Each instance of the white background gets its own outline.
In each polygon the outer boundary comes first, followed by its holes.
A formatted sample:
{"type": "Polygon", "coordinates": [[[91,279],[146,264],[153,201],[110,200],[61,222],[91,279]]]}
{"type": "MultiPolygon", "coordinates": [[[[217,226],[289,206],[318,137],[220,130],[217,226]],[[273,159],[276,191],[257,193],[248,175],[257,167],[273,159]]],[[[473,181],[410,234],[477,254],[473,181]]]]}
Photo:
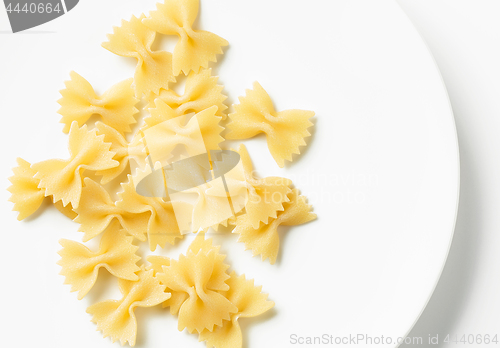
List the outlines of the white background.
{"type": "MultiPolygon", "coordinates": [[[[500,334],[500,128],[500,2],[495,0],[468,1],[464,0],[434,0],[428,1],[398,0],[427,43],[438,64],[448,91],[455,117],[460,149],[461,173],[461,188],[458,218],[454,238],[446,266],[434,294],[410,336],[423,336],[439,334],[442,338],[448,334],[500,334]]],[[[442,344],[438,347],[459,347],[464,345],[442,344]]]]}
{"type": "MultiPolygon", "coordinates": [[[[500,187],[497,183],[500,174],[496,156],[500,147],[500,139],[498,130],[500,110],[499,96],[500,82],[500,25],[498,19],[500,12],[500,4],[496,1],[415,1],[399,0],[399,2],[420,31],[427,42],[439,66],[448,90],[456,119],[461,152],[461,200],[455,236],[445,270],[434,295],[410,336],[424,336],[439,333],[441,337],[447,334],[500,334],[500,275],[499,268],[500,262],[498,226],[500,187]]],[[[5,20],[5,13],[0,10],[0,30],[9,30],[5,20]]],[[[440,347],[452,347],[456,345],[443,345],[440,347]]]]}

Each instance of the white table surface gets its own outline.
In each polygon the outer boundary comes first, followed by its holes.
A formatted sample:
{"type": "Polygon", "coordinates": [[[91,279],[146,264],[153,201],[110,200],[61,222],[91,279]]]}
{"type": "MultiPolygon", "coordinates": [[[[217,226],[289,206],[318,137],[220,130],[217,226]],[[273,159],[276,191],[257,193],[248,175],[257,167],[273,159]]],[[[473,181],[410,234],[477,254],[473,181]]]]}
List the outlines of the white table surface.
{"type": "MultiPolygon", "coordinates": [[[[439,335],[441,339],[448,334],[457,335],[500,334],[500,253],[496,251],[500,244],[500,235],[498,231],[500,215],[498,211],[500,197],[499,170],[496,155],[500,147],[499,127],[500,123],[500,22],[498,18],[500,11],[500,2],[493,0],[470,1],[460,0],[397,0],[401,5],[428,44],[438,64],[446,84],[455,115],[460,147],[461,173],[461,198],[455,235],[446,266],[433,296],[418,322],[410,333],[412,337],[425,337],[439,335]]],[[[440,343],[431,347],[453,347],[462,345],[440,343]]],[[[425,345],[405,345],[404,347],[425,347],[425,345]]],[[[0,30],[8,30],[7,26],[0,30]]]]}
{"type": "Polygon", "coordinates": [[[409,336],[424,337],[439,335],[441,342],[437,345],[405,345],[401,347],[487,347],[487,345],[441,343],[446,334],[459,335],[498,334],[500,339],[500,213],[500,167],[499,163],[500,137],[500,27],[500,2],[495,0],[468,1],[464,0],[398,0],[427,43],[438,64],[447,88],[455,116],[460,149],[461,173],[461,188],[458,218],[453,242],[444,271],[432,298],[409,336]]]}

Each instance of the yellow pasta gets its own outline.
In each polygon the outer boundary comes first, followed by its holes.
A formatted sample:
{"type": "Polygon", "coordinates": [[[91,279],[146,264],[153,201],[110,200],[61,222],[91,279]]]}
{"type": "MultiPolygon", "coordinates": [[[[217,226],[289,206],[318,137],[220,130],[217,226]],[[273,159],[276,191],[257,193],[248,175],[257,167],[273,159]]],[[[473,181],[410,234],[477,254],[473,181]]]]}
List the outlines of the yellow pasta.
{"type": "Polygon", "coordinates": [[[287,226],[303,224],[315,219],[316,215],[310,212],[311,206],[306,203],[305,197],[300,195],[297,189],[293,189],[290,198],[290,202],[284,204],[284,210],[278,213],[276,218],[271,221],[267,224],[261,224],[258,228],[254,228],[248,215],[244,214],[237,218],[236,226],[233,232],[240,235],[238,241],[245,243],[246,249],[252,250],[254,256],[261,255],[263,261],[268,258],[271,264],[275,263],[279,249],[279,243],[278,226],[283,225],[287,226]]]}
{"type": "Polygon", "coordinates": [[[115,153],[113,159],[119,162],[119,165],[113,168],[95,172],[96,174],[102,176],[101,183],[105,184],[116,178],[128,168],[129,164],[129,159],[133,158],[138,163],[143,163],[146,155],[144,145],[142,142],[138,141],[136,137],[130,145],[121,134],[113,128],[101,122],[96,123],[97,134],[104,135],[104,142],[111,143],[110,150],[115,153]]]}
{"type": "Polygon", "coordinates": [[[197,240],[205,237],[201,233],[196,240],[199,245],[189,249],[185,256],[181,255],[178,261],[170,260],[170,266],[163,266],[163,271],[155,276],[169,289],[175,292],[184,293],[178,297],[182,300],[178,312],[179,317],[178,328],[180,332],[186,328],[191,332],[195,331],[199,333],[206,329],[213,332],[214,326],[221,326],[223,320],[230,320],[230,313],[236,313],[238,309],[218,291],[229,290],[228,286],[225,282],[229,277],[226,271],[228,266],[223,263],[224,257],[218,253],[216,248],[203,248],[204,242],[197,240]]]}
{"type": "Polygon", "coordinates": [[[132,237],[126,237],[125,231],[121,230],[119,224],[115,221],[106,231],[103,235],[98,252],[93,252],[80,243],[64,239],[59,241],[63,248],[59,253],[62,259],[57,263],[62,267],[60,274],[65,276],[65,284],[71,284],[71,291],[78,291],[78,299],[82,299],[94,285],[97,279],[99,269],[102,267],[106,268],[111,274],[121,279],[136,281],[139,279],[135,273],[141,269],[135,263],[141,259],[135,253],[139,247],[132,244],[132,237]]]}
{"type": "MultiPolygon", "coordinates": [[[[147,261],[151,264],[145,268],[147,269],[145,270],[153,270],[153,274],[155,277],[157,273],[159,273],[163,272],[163,266],[169,266],[170,264],[170,259],[169,257],[154,255],[150,255],[147,257],[147,261]]],[[[171,291],[167,290],[165,291],[169,292],[171,291]]]]}
{"type": "Polygon", "coordinates": [[[140,195],[136,190],[134,185],[134,181],[131,175],[128,175],[129,181],[122,185],[123,191],[119,195],[120,200],[116,203],[116,207],[126,212],[136,214],[149,213],[147,228],[147,232],[149,244],[151,251],[155,250],[157,246],[165,247],[166,243],[175,244],[176,239],[183,238],[179,228],[171,202],[165,202],[161,197],[148,197],[140,195]]]}
{"type": "Polygon", "coordinates": [[[287,110],[279,112],[275,111],[271,100],[266,91],[262,88],[258,82],[255,81],[253,90],[247,90],[246,96],[239,98],[240,104],[234,106],[236,112],[229,114],[230,121],[226,127],[230,130],[227,134],[227,139],[245,139],[253,137],[260,133],[265,133],[267,138],[268,147],[274,159],[280,167],[284,167],[284,160],[292,161],[292,154],[300,154],[299,147],[306,145],[304,138],[310,136],[310,134],[307,129],[313,125],[309,119],[314,116],[314,111],[298,110],[287,110]]]}
{"type": "Polygon", "coordinates": [[[105,189],[90,178],[84,178],[85,185],[82,190],[81,200],[78,208],[74,209],[78,215],[74,220],[82,225],[80,225],[79,231],[84,232],[83,241],[85,242],[95,237],[104,231],[114,219],[118,220],[121,226],[131,235],[141,241],[146,241],[146,233],[150,216],[149,212],[137,213],[131,213],[117,207],[105,189]]]}
{"type": "Polygon", "coordinates": [[[148,28],[140,22],[146,17],[142,15],[138,18],[133,15],[130,21],[122,20],[122,25],[114,28],[113,34],[108,35],[108,41],[101,45],[108,50],[120,56],[136,58],[138,61],[135,72],[134,79],[136,96],[141,97],[144,95],[149,96],[150,93],[158,94],[161,87],[167,90],[169,82],[175,82],[175,78],[172,72],[172,56],[169,52],[161,51],[152,51],[151,46],[153,43],[156,35],[155,31],[148,28]]]}
{"type": "Polygon", "coordinates": [[[34,178],[36,171],[32,169],[30,163],[21,158],[17,158],[18,167],[13,168],[14,176],[10,177],[9,179],[12,184],[8,189],[11,194],[9,201],[13,202],[14,206],[13,210],[19,212],[17,219],[22,220],[29,216],[38,210],[44,199],[45,195],[45,190],[38,188],[39,183],[39,179],[34,178]]]}
{"type": "MultiPolygon", "coordinates": [[[[18,220],[22,220],[36,212],[41,205],[45,197],[45,190],[38,188],[40,180],[35,178],[34,177],[36,173],[31,167],[30,163],[21,158],[17,158],[18,166],[13,169],[14,175],[8,179],[12,184],[7,190],[12,193],[9,201],[13,202],[14,206],[13,210],[19,212],[18,216],[18,220]]],[[[54,205],[61,213],[73,220],[77,216],[71,205],[63,206],[62,202],[58,201],[54,205]]]]}
{"type": "Polygon", "coordinates": [[[171,116],[170,107],[163,102],[157,99],[156,106],[161,108],[165,112],[156,113],[151,118],[146,125],[155,124],[154,126],[148,128],[143,131],[148,154],[150,154],[154,163],[158,161],[165,165],[165,161],[175,148],[180,145],[183,145],[190,156],[193,156],[205,153],[210,150],[216,150],[221,149],[219,145],[224,139],[220,134],[224,128],[219,125],[221,117],[215,115],[217,107],[213,106],[198,113],[190,118],[187,124],[183,125],[184,117],[167,118],[171,116]],[[160,119],[162,114],[166,120],[160,123],[154,124],[160,119]]]}
{"type": "Polygon", "coordinates": [[[268,295],[261,293],[261,287],[254,286],[254,280],[246,280],[244,275],[238,277],[234,271],[226,282],[229,286],[229,290],[219,292],[238,308],[238,312],[231,315],[231,320],[225,321],[221,327],[215,327],[212,332],[205,330],[199,335],[200,341],[206,341],[207,348],[242,348],[242,333],[238,322],[239,318],[250,317],[254,317],[264,313],[274,307],[274,302],[267,300],[268,295]]]}
{"type": "MultiPolygon", "coordinates": [[[[225,150],[222,121],[226,116],[224,88],[208,66],[229,42],[210,32],[192,29],[199,12],[199,0],[165,0],[147,15],[133,16],[116,27],[101,46],[117,55],[137,59],[134,77],[117,83],[99,96],[87,79],[72,71],[59,100],[63,131],[69,134],[69,158],[48,160],[33,164],[18,158],[9,190],[20,221],[38,210],[45,197],[50,197],[56,208],[79,224],[84,243],[100,235],[99,249],[95,252],[79,242],[62,239],[59,264],[66,283],[81,300],[96,284],[100,268],[104,268],[118,280],[122,298],[93,304],[86,309],[104,336],[134,347],[137,335],[136,307],[162,306],[178,317],[178,330],[197,334],[208,348],[242,348],[243,337],[239,319],[258,316],[274,306],[260,286],[233,271],[229,273],[226,258],[205,234],[209,229],[233,231],[252,253],[275,264],[279,250],[278,227],[303,224],[317,217],[289,179],[278,177],[258,177],[254,175],[251,159],[244,145],[240,145],[238,152],[225,150]],[[191,231],[198,234],[185,253],[177,259],[155,255],[145,256],[149,263],[142,263],[134,240],[147,242],[151,251],[173,245],[191,231]],[[157,33],[180,37],[172,53],[152,49],[157,33]],[[138,104],[149,112],[136,132],[129,135],[140,111],[138,104]],[[181,74],[185,75],[185,87],[181,93],[169,88],[181,74]],[[127,175],[127,182],[120,182],[122,192],[111,192],[112,187],[127,175]],[[93,115],[100,116],[100,120],[93,123],[93,115]]],[[[266,133],[269,150],[280,167],[304,146],[314,112],[302,110],[276,111],[268,94],[256,81],[230,115],[227,139],[246,139],[261,133],[266,133]]]]}
{"type": "Polygon", "coordinates": [[[114,153],[109,150],[110,144],[103,141],[104,136],[98,136],[95,129],[88,131],[86,124],[79,129],[76,121],[74,121],[71,127],[69,137],[69,146],[70,158],[67,160],[53,159],[33,164],[31,167],[36,173],[34,177],[40,181],[38,187],[45,190],[45,196],[52,195],[54,203],[61,200],[64,206],[71,204],[73,208],[77,208],[79,204],[82,188],[82,171],[87,170],[96,171],[109,169],[118,166],[119,162],[112,160],[114,153]]]}
{"type": "MultiPolygon", "coordinates": [[[[226,256],[219,253],[220,246],[212,246],[212,239],[205,239],[203,233],[200,233],[191,244],[188,249],[188,253],[197,254],[201,251],[203,254],[207,254],[211,251],[216,254],[217,261],[216,266],[213,270],[212,278],[215,280],[228,277],[226,272],[229,266],[223,262],[226,256]]],[[[163,303],[163,307],[170,307],[171,314],[177,314],[181,306],[188,298],[188,293],[181,291],[175,291],[167,287],[165,291],[170,292],[172,296],[168,300],[163,303]]],[[[163,266],[167,267],[170,266],[171,262],[170,258],[162,256],[150,255],[147,259],[151,265],[146,269],[152,269],[155,275],[163,272],[163,266]]],[[[207,286],[212,286],[212,283],[207,286]]]]}
{"type": "Polygon", "coordinates": [[[136,307],[150,307],[155,306],[165,301],[170,297],[169,293],[165,292],[165,286],[160,284],[157,278],[153,276],[153,270],[147,271],[143,267],[138,274],[139,281],[119,280],[120,291],[123,295],[122,300],[109,300],[97,303],[87,308],[87,313],[92,314],[92,322],[97,323],[97,329],[103,332],[104,337],[110,337],[113,342],[119,340],[122,345],[128,342],[131,347],[135,345],[137,333],[137,320],[134,311],[136,307]]]}
{"type": "Polygon", "coordinates": [[[180,37],[174,49],[172,62],[174,75],[179,75],[181,71],[186,75],[192,70],[197,73],[200,67],[207,68],[209,62],[217,62],[216,54],[223,54],[221,47],[228,45],[228,42],[222,38],[210,32],[199,30],[194,30],[192,26],[198,15],[199,7],[199,0],[165,0],[164,4],[158,3],[156,10],[149,13],[149,17],[142,21],[149,28],[165,35],[176,35],[180,37]]]}
{"type": "Polygon", "coordinates": [[[159,98],[175,110],[175,113],[179,116],[192,112],[198,113],[209,107],[216,105],[218,109],[215,115],[221,116],[223,120],[227,117],[224,112],[228,107],[222,102],[228,97],[222,94],[223,86],[217,84],[218,77],[211,75],[211,69],[201,69],[199,73],[192,72],[187,76],[183,95],[178,94],[173,90],[168,90],[162,89],[159,95],[152,95],[150,99],[150,107],[154,107],[154,100],[159,98]]]}
{"type": "Polygon", "coordinates": [[[245,147],[242,143],[238,150],[242,160],[245,173],[246,181],[249,186],[249,196],[248,201],[245,207],[247,219],[251,225],[256,229],[259,225],[261,221],[267,225],[269,218],[277,218],[277,212],[283,210],[283,203],[290,201],[288,196],[292,191],[290,187],[292,183],[289,179],[278,177],[267,177],[263,179],[256,179],[253,175],[253,169],[250,157],[245,147]]]}
{"type": "Polygon", "coordinates": [[[73,210],[73,207],[69,204],[65,206],[63,205],[61,201],[57,201],[59,202],[54,203],[54,206],[63,214],[67,217],[73,220],[77,217],[77,213],[73,210]]]}
{"type": "Polygon", "coordinates": [[[61,106],[58,112],[63,116],[60,122],[64,124],[63,132],[68,133],[72,122],[76,121],[80,127],[94,114],[100,115],[104,123],[122,134],[131,131],[130,125],[136,123],[134,116],[138,111],[135,106],[139,101],[134,95],[134,91],[131,85],[134,79],[129,79],[116,84],[100,96],[97,95],[90,83],[74,71],[70,73],[71,80],[65,82],[66,89],[60,91],[62,97],[58,102],[61,106]]]}
{"type": "Polygon", "coordinates": [[[144,118],[144,125],[140,130],[144,131],[161,123],[175,118],[179,116],[167,103],[160,98],[157,98],[153,103],[152,107],[149,109],[150,115],[144,118]]]}

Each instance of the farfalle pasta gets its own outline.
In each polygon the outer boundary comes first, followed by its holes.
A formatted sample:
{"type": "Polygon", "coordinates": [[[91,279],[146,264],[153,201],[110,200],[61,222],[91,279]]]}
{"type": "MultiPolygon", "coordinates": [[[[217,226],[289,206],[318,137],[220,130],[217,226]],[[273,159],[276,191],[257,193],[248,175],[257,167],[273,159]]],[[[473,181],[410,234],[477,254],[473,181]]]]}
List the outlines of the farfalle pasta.
{"type": "MultiPolygon", "coordinates": [[[[221,246],[212,246],[212,239],[205,239],[203,234],[200,233],[190,245],[188,249],[188,253],[198,254],[200,252],[207,254],[211,251],[215,253],[218,261],[212,275],[213,279],[227,278],[227,270],[230,266],[223,262],[226,256],[219,252],[221,246]]],[[[178,313],[181,306],[188,298],[189,294],[183,291],[175,291],[167,287],[165,291],[171,293],[171,297],[163,303],[163,308],[170,307],[170,313],[174,315],[178,313]]],[[[153,270],[154,274],[161,273],[163,272],[163,267],[170,267],[171,259],[167,257],[154,255],[150,255],[147,259],[150,264],[147,268],[153,270]]]]}
{"type": "Polygon", "coordinates": [[[69,240],[63,239],[59,241],[63,248],[59,253],[62,259],[57,263],[62,267],[60,274],[66,277],[65,284],[71,284],[71,291],[78,291],[78,299],[82,299],[94,285],[97,279],[99,269],[103,267],[107,269],[111,274],[120,279],[135,281],[139,279],[136,273],[141,269],[135,264],[141,259],[135,253],[139,247],[132,244],[132,237],[127,237],[125,231],[121,230],[119,224],[114,222],[103,235],[98,252],[93,252],[82,244],[69,240]]]}
{"type": "Polygon", "coordinates": [[[190,156],[194,156],[205,153],[210,150],[216,150],[221,149],[219,145],[224,139],[220,134],[223,129],[219,124],[221,117],[214,114],[217,112],[217,107],[213,106],[202,111],[191,117],[187,123],[183,125],[185,120],[182,116],[170,118],[171,112],[166,110],[170,107],[158,99],[155,104],[165,110],[161,115],[165,115],[165,122],[156,123],[161,116],[156,116],[154,120],[146,120],[148,127],[143,132],[148,153],[151,157],[152,163],[160,162],[164,165],[168,164],[167,160],[170,160],[170,155],[177,146],[182,145],[190,156]],[[148,126],[154,122],[154,126],[148,126]]]}
{"type": "Polygon", "coordinates": [[[138,61],[134,75],[135,91],[137,98],[151,93],[158,94],[161,88],[168,89],[168,83],[176,80],[172,72],[172,56],[169,52],[161,51],[152,51],[151,47],[155,39],[156,32],[145,26],[141,21],[146,17],[143,15],[138,18],[133,15],[130,21],[122,20],[122,26],[114,28],[113,34],[108,35],[108,41],[101,45],[108,50],[120,56],[136,58],[138,61]]]}
{"type": "Polygon", "coordinates": [[[70,158],[67,160],[53,159],[33,164],[31,167],[36,173],[34,178],[39,180],[38,187],[44,189],[46,196],[52,195],[54,203],[61,200],[64,206],[70,203],[73,208],[77,208],[79,204],[82,188],[83,181],[82,172],[86,170],[96,171],[109,169],[118,166],[118,162],[111,159],[115,154],[109,150],[110,144],[103,141],[104,136],[98,136],[95,129],[88,131],[86,124],[79,129],[76,121],[74,121],[71,127],[69,137],[69,146],[70,158]]]}
{"type": "Polygon", "coordinates": [[[143,19],[143,23],[148,27],[157,32],[167,35],[175,35],[179,37],[179,40],[174,48],[172,61],[173,71],[176,76],[182,72],[187,76],[192,69],[196,73],[201,67],[206,68],[209,62],[217,62],[216,54],[223,54],[222,47],[229,45],[226,40],[210,32],[199,30],[194,30],[192,26],[198,15],[199,7],[199,0],[165,0],[164,4],[158,2],[156,11],[151,11],[148,18],[143,19]]]}
{"type": "MultiPolygon", "coordinates": [[[[31,168],[31,164],[21,158],[17,158],[18,166],[13,169],[14,175],[8,179],[13,184],[7,189],[11,194],[9,201],[13,202],[14,206],[13,210],[19,212],[18,220],[22,220],[28,217],[37,211],[40,207],[45,197],[45,190],[38,187],[40,180],[34,177],[37,172],[31,168]]],[[[75,219],[76,215],[71,204],[63,205],[61,201],[54,202],[54,205],[60,212],[71,219],[75,219]]]]}
{"type": "MultiPolygon", "coordinates": [[[[90,248],[79,242],[62,239],[59,264],[64,281],[81,300],[98,281],[99,269],[104,268],[118,280],[122,298],[90,304],[87,311],[103,336],[134,347],[137,335],[135,308],[162,305],[165,315],[176,315],[179,330],[197,334],[208,348],[242,348],[243,334],[238,320],[258,316],[275,306],[253,281],[229,269],[226,257],[205,235],[214,231],[237,234],[248,250],[275,264],[279,250],[278,227],[302,224],[316,218],[306,200],[292,185],[291,180],[277,176],[260,178],[254,175],[251,159],[244,145],[240,145],[237,151],[226,148],[224,136],[226,112],[224,88],[208,66],[228,43],[216,34],[192,28],[199,11],[199,0],[165,0],[147,15],[133,16],[116,27],[101,46],[118,55],[137,59],[134,77],[118,83],[99,95],[86,79],[72,71],[59,100],[61,119],[68,137],[70,157],[66,160],[53,159],[33,164],[19,158],[9,189],[19,221],[39,210],[45,197],[51,199],[57,209],[77,223],[84,243],[99,237],[99,248],[90,248]],[[192,233],[198,234],[184,254],[173,258],[157,255],[144,255],[135,243],[147,242],[150,250],[173,248],[178,240],[192,233]],[[152,49],[157,33],[180,37],[172,52],[152,49]],[[94,115],[100,116],[99,121],[94,122],[94,115]]],[[[247,139],[259,133],[266,133],[269,150],[280,167],[305,145],[304,138],[310,135],[312,111],[296,110],[274,111],[270,96],[256,82],[253,89],[235,105],[227,127],[229,139],[247,139]]]]}
{"type": "Polygon", "coordinates": [[[68,133],[72,123],[75,120],[80,128],[92,115],[97,114],[102,118],[102,122],[113,128],[121,134],[131,131],[130,125],[136,123],[134,115],[138,113],[138,109],[134,106],[140,101],[134,96],[134,90],[132,87],[133,79],[129,79],[116,84],[100,96],[97,95],[90,83],[74,71],[70,73],[71,80],[65,82],[66,88],[60,91],[62,97],[58,102],[61,106],[58,112],[63,116],[60,122],[64,124],[63,132],[68,133]]]}
{"type": "Polygon", "coordinates": [[[241,348],[243,344],[242,332],[239,323],[239,318],[245,318],[254,317],[262,314],[274,307],[274,302],[267,300],[268,295],[261,293],[262,286],[255,286],[253,280],[246,280],[245,275],[238,276],[234,270],[226,282],[230,290],[219,292],[239,309],[237,312],[232,314],[230,321],[224,321],[222,326],[215,327],[213,331],[205,330],[199,334],[200,341],[206,341],[207,348],[241,348]]]}
{"type": "Polygon", "coordinates": [[[36,171],[32,169],[30,163],[20,158],[17,159],[18,166],[13,169],[14,176],[10,177],[9,179],[12,184],[8,189],[11,194],[10,201],[14,203],[14,208],[12,209],[20,213],[18,215],[18,220],[22,220],[36,212],[41,205],[45,197],[45,190],[39,188],[39,179],[35,178],[36,171]]]}
{"type": "Polygon", "coordinates": [[[150,107],[154,107],[154,101],[158,98],[160,99],[173,109],[178,116],[193,112],[197,113],[215,105],[217,108],[216,116],[221,116],[223,120],[227,117],[224,112],[227,108],[223,101],[228,97],[222,94],[223,86],[217,84],[218,77],[211,75],[211,69],[201,69],[199,73],[192,72],[187,76],[185,84],[184,92],[181,96],[173,90],[162,89],[159,95],[152,94],[150,101],[150,107]]]}
{"type": "Polygon", "coordinates": [[[111,198],[105,188],[89,178],[85,178],[80,203],[74,210],[78,215],[74,220],[80,224],[79,231],[84,232],[83,241],[85,242],[95,237],[101,233],[116,219],[126,231],[130,235],[141,241],[145,241],[150,217],[150,212],[145,212],[137,213],[129,212],[119,208],[111,198]]]}
{"type": "Polygon", "coordinates": [[[245,139],[253,137],[260,133],[265,133],[267,138],[268,147],[274,159],[280,167],[284,167],[285,160],[292,161],[292,154],[300,154],[299,146],[306,146],[304,138],[311,135],[307,129],[313,125],[309,118],[314,116],[314,111],[298,110],[288,110],[276,112],[269,96],[259,83],[255,81],[253,90],[247,90],[246,96],[239,98],[240,104],[234,105],[235,111],[229,115],[230,121],[227,126],[229,131],[226,135],[228,139],[245,139]]]}
{"type": "Polygon", "coordinates": [[[272,219],[268,224],[261,223],[258,228],[254,228],[251,222],[251,217],[246,214],[243,214],[237,218],[236,226],[232,232],[240,235],[238,241],[245,243],[246,249],[252,250],[254,256],[261,255],[262,260],[269,259],[271,264],[275,264],[279,249],[279,243],[278,226],[282,225],[287,226],[297,225],[305,223],[315,219],[316,215],[310,211],[312,207],[307,204],[304,196],[299,195],[298,189],[293,189],[290,195],[290,201],[283,204],[284,210],[278,213],[276,218],[272,219]]]}
{"type": "Polygon", "coordinates": [[[104,170],[96,171],[96,174],[102,176],[101,183],[104,184],[108,183],[116,178],[128,168],[130,159],[134,159],[138,163],[144,163],[146,154],[144,145],[139,137],[135,137],[131,143],[128,143],[124,137],[117,131],[113,128],[101,122],[96,122],[97,135],[104,135],[104,141],[111,144],[110,149],[115,154],[113,159],[119,163],[118,166],[104,170]]]}
{"type": "Polygon", "coordinates": [[[249,197],[245,209],[248,222],[256,229],[262,221],[267,225],[269,218],[276,218],[279,211],[283,211],[283,204],[290,200],[288,196],[292,191],[290,187],[292,183],[289,179],[278,177],[268,177],[261,179],[256,179],[253,175],[253,169],[250,157],[243,143],[238,149],[244,169],[246,181],[249,188],[249,197]]]}
{"type": "Polygon", "coordinates": [[[129,175],[129,181],[122,185],[123,191],[119,195],[120,200],[116,202],[116,207],[128,213],[137,214],[149,213],[147,228],[147,233],[149,244],[151,251],[155,250],[157,246],[165,247],[166,243],[175,244],[176,240],[183,237],[179,229],[173,208],[172,203],[164,201],[161,197],[146,197],[141,195],[136,191],[133,178],[129,175]]]}
{"type": "Polygon", "coordinates": [[[92,314],[92,322],[97,323],[97,330],[102,331],[105,338],[110,336],[113,342],[118,341],[123,345],[127,342],[132,346],[135,345],[137,333],[137,320],[134,311],[136,307],[150,307],[155,306],[165,301],[170,297],[169,293],[165,292],[165,286],[160,284],[157,278],[153,276],[153,270],[148,271],[142,269],[137,273],[138,281],[132,281],[119,279],[119,287],[123,296],[121,300],[108,300],[94,304],[87,308],[87,313],[92,314]]]}
{"type": "MultiPolygon", "coordinates": [[[[213,332],[214,326],[221,326],[223,320],[230,320],[230,313],[237,313],[237,307],[218,292],[230,289],[225,282],[229,277],[226,272],[228,266],[223,263],[223,257],[211,248],[207,253],[201,247],[196,254],[192,248],[185,255],[181,255],[178,261],[170,260],[170,266],[163,266],[163,272],[156,275],[160,282],[173,291],[184,293],[185,299],[180,306],[178,313],[178,329],[182,332],[186,327],[189,332],[197,331],[199,333],[206,329],[213,332]]],[[[203,239],[203,234],[198,237],[203,239]]]]}

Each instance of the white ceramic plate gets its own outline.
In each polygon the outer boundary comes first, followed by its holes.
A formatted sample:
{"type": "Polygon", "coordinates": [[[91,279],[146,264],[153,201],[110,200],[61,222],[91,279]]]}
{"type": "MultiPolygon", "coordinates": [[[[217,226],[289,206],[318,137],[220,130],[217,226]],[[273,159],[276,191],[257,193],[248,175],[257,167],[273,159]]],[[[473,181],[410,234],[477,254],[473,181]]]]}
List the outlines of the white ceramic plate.
{"type": "MultiPolygon", "coordinates": [[[[233,102],[257,79],[273,98],[277,109],[300,108],[316,111],[314,134],[302,155],[284,169],[278,168],[268,152],[263,136],[245,142],[261,176],[279,175],[289,177],[314,206],[318,221],[281,231],[281,248],[278,262],[273,266],[254,257],[232,236],[216,236],[234,269],[259,283],[276,303],[275,309],[258,320],[241,320],[246,347],[294,347],[309,337],[343,338],[344,346],[350,346],[349,336],[385,340],[380,346],[392,347],[410,330],[431,295],[445,261],[453,233],[458,196],[459,176],[458,150],[452,113],[440,74],[424,43],[397,4],[393,0],[293,1],[202,1],[202,17],[197,24],[226,38],[232,44],[215,70],[233,102]]],[[[62,134],[57,111],[58,92],[73,68],[101,91],[118,81],[132,76],[134,61],[115,56],[99,46],[113,26],[123,19],[153,8],[154,1],[87,0],[63,17],[35,29],[32,34],[1,34],[0,93],[3,123],[0,207],[4,234],[1,258],[4,266],[2,294],[4,316],[10,319],[8,340],[30,347],[45,343],[53,347],[111,347],[111,342],[96,331],[84,309],[93,302],[118,297],[114,280],[102,271],[100,282],[82,302],[64,284],[57,265],[58,238],[80,239],[77,226],[47,204],[44,212],[28,222],[17,222],[5,188],[17,155],[33,162],[52,157],[66,158],[66,136],[62,134]]],[[[138,347],[203,347],[196,336],[176,331],[176,319],[160,308],[137,310],[139,321],[138,347]]],[[[178,247],[164,252],[175,257],[185,250],[192,238],[188,238],[178,247]]],[[[0,30],[9,29],[2,13],[0,30]]],[[[164,39],[159,45],[171,47],[173,42],[164,39]]]]}

